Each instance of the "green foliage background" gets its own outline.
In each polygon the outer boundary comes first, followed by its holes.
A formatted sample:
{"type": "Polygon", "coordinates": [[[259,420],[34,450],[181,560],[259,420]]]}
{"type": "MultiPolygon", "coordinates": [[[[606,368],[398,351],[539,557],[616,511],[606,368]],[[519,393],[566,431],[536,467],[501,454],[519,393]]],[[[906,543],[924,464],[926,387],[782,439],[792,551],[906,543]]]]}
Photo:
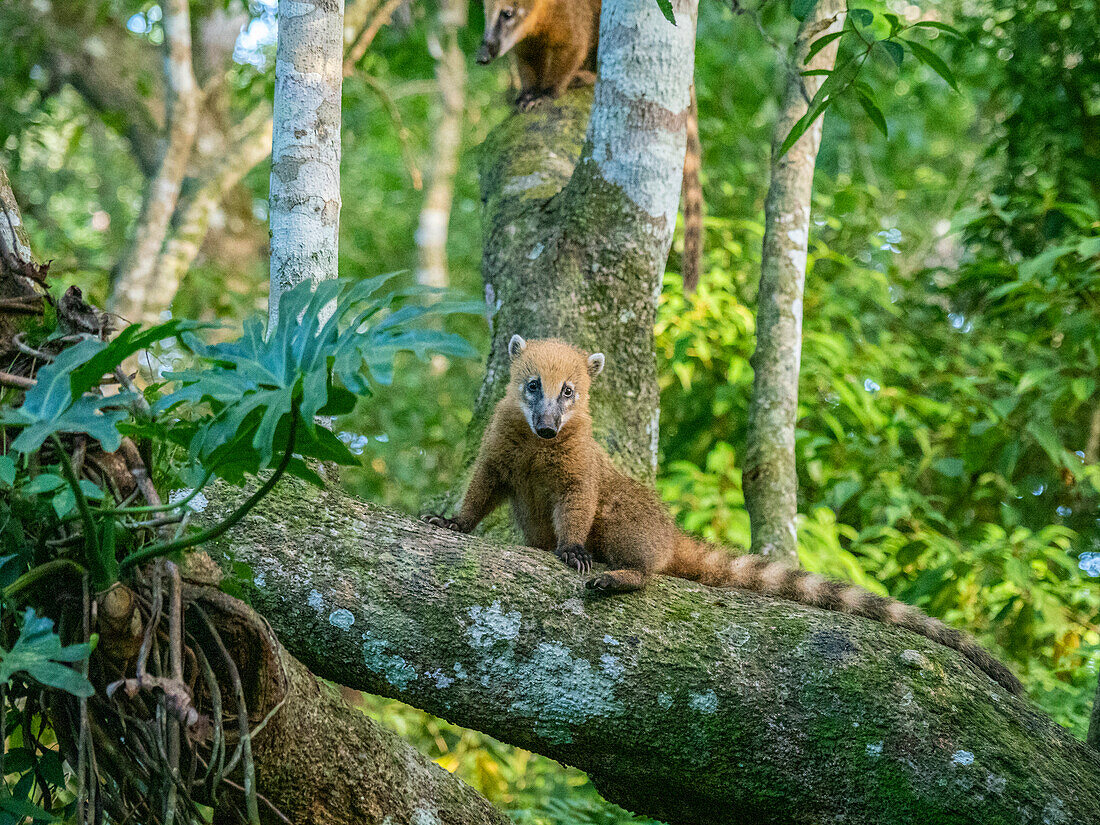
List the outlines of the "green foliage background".
{"type": "MultiPolygon", "coordinates": [[[[954,23],[963,38],[927,29],[919,37],[951,66],[958,92],[924,61],[874,52],[861,73],[886,118],[890,134],[883,138],[855,95],[843,95],[829,108],[815,185],[797,445],[800,479],[800,553],[805,564],[903,599],[974,633],[1020,672],[1036,702],[1082,736],[1100,661],[1100,587],[1079,568],[1079,554],[1100,551],[1100,468],[1088,450],[1090,428],[1100,425],[1100,7],[1096,0],[948,0],[921,3],[920,14],[954,23]]],[[[795,23],[784,3],[771,2],[740,15],[719,4],[701,4],[696,72],[707,214],[705,275],[699,293],[687,300],[679,287],[675,248],[656,326],[662,393],[660,490],[686,528],[715,540],[748,543],[740,478],[754,341],[754,314],[772,121],[783,70],[771,40],[790,43],[795,23]]],[[[101,301],[141,198],[141,177],[116,124],[95,114],[71,88],[51,88],[30,40],[0,52],[0,159],[9,167],[37,249],[56,259],[54,269],[101,301]]],[[[435,8],[420,3],[381,34],[360,67],[391,95],[409,132],[405,149],[381,99],[358,74],[345,82],[341,273],[357,279],[415,264],[414,232],[423,196],[412,185],[405,152],[424,162],[431,148],[433,63],[424,46],[435,8]]],[[[479,362],[437,358],[431,365],[402,361],[392,388],[339,426],[363,463],[346,477],[355,492],[414,512],[458,479],[479,362]]],[[[365,706],[526,823],[627,822],[629,815],[602,802],[580,774],[390,702],[368,699],[365,706]]],[[[507,109],[504,69],[476,67],[471,60],[463,149],[448,240],[452,284],[470,296],[481,293],[479,202],[473,151],[507,109]]],[[[177,316],[236,321],[266,302],[266,265],[261,242],[250,257],[205,254],[189,274],[172,308],[177,316]]],[[[263,219],[267,170],[253,171],[229,216],[255,235],[263,219]]],[[[245,112],[269,91],[270,73],[239,65],[232,79],[236,107],[245,112]]],[[[883,11],[912,17],[908,2],[863,4],[877,13],[869,32],[887,36],[883,11]]],[[[485,322],[465,316],[450,325],[485,349],[485,322]]],[[[121,22],[153,5],[110,0],[103,11],[121,22]]],[[[472,3],[463,45],[471,56],[480,35],[481,6],[472,3]]]]}

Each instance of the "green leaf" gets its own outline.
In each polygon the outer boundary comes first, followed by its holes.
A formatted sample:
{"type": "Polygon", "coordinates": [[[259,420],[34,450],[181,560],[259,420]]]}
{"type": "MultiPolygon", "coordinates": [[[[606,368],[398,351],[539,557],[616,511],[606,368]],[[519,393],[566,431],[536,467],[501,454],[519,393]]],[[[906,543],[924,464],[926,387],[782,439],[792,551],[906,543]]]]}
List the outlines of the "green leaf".
{"type": "Polygon", "coordinates": [[[66,483],[63,477],[50,473],[42,473],[34,478],[20,489],[22,493],[28,495],[34,495],[55,490],[66,483]]]}
{"type": "Polygon", "coordinates": [[[138,324],[133,324],[125,328],[99,351],[72,372],[70,380],[73,397],[78,397],[93,387],[98,385],[103,375],[112,372],[134,353],[147,348],[156,342],[170,338],[178,338],[183,332],[212,327],[216,325],[179,319],[173,319],[164,323],[144,329],[138,324]]]}
{"type": "Polygon", "coordinates": [[[59,518],[63,518],[73,511],[76,505],[76,501],[75,496],[71,488],[65,487],[58,492],[53,498],[51,502],[53,508],[59,518]]]}
{"type": "Polygon", "coordinates": [[[962,459],[956,458],[941,458],[932,464],[935,470],[945,476],[953,478],[960,478],[963,474],[965,465],[962,459]]]}
{"type": "Polygon", "coordinates": [[[901,67],[904,57],[904,48],[900,43],[894,40],[880,40],[875,44],[885,50],[897,67],[901,67]]]}
{"type": "Polygon", "coordinates": [[[105,410],[104,407],[119,407],[127,402],[129,395],[122,393],[108,398],[77,396],[75,402],[70,380],[73,370],[84,364],[103,349],[104,343],[90,338],[62,351],[54,361],[38,372],[36,386],[26,392],[22,405],[17,408],[0,410],[0,423],[24,428],[10,446],[15,452],[28,453],[38,450],[45,439],[60,433],[82,432],[98,440],[108,453],[117,450],[121,441],[117,425],[130,414],[124,409],[105,410]]]}
{"type": "Polygon", "coordinates": [[[805,20],[817,5],[818,0],[792,0],[790,7],[791,12],[796,19],[801,22],[805,20]]]}
{"type": "Polygon", "coordinates": [[[52,620],[37,615],[32,608],[27,608],[20,636],[9,653],[0,648],[0,682],[7,682],[16,672],[23,672],[43,685],[68,692],[79,697],[87,697],[94,694],[94,688],[82,674],[65,664],[85,660],[91,653],[91,644],[76,644],[62,647],[60,637],[54,632],[52,620]]]}
{"type": "Polygon", "coordinates": [[[883,135],[888,137],[888,127],[884,116],[880,108],[870,95],[861,91],[857,93],[857,97],[864,111],[883,135]]]}
{"type": "Polygon", "coordinates": [[[93,500],[99,501],[104,498],[104,493],[102,489],[87,479],[80,479],[79,484],[80,488],[86,498],[93,500]]]}
{"type": "Polygon", "coordinates": [[[945,80],[954,90],[958,91],[957,81],[952,71],[943,60],[930,49],[923,45],[910,40],[903,41],[920,61],[931,68],[945,80]]]}
{"type": "Polygon", "coordinates": [[[15,822],[20,822],[28,817],[32,822],[45,822],[50,823],[61,822],[59,818],[26,799],[18,799],[4,795],[0,800],[0,811],[10,814],[17,818],[15,822]]]}
{"type": "Polygon", "coordinates": [[[239,340],[208,346],[191,334],[183,337],[184,344],[210,367],[167,374],[178,388],[153,406],[157,414],[184,404],[201,405],[209,410],[192,432],[188,447],[193,463],[216,468],[220,476],[232,482],[271,466],[287,449],[291,416],[297,414],[300,426],[293,451],[302,456],[348,464],[357,462],[345,446],[328,431],[315,427],[315,416],[347,413],[354,407],[355,395],[369,394],[373,386],[389,384],[393,376],[393,361],[399,352],[410,352],[423,358],[438,354],[466,357],[477,354],[463,338],[443,331],[419,328],[417,323],[429,317],[457,312],[484,313],[484,303],[436,301],[428,306],[411,301],[394,310],[391,305],[400,297],[416,297],[422,289],[378,294],[391,275],[356,282],[329,280],[313,288],[307,281],[281,294],[277,324],[265,334],[262,318],[246,320],[239,340]],[[321,309],[335,302],[335,310],[322,321],[321,309]]]}
{"type": "Polygon", "coordinates": [[[920,21],[914,24],[909,28],[930,28],[942,31],[961,39],[963,38],[963,34],[953,27],[947,24],[937,21],[920,21]]]}
{"type": "Polygon", "coordinates": [[[14,481],[16,476],[16,466],[12,458],[7,455],[0,455],[0,484],[10,487],[14,485],[14,481]]]}
{"type": "Polygon", "coordinates": [[[1065,455],[1066,451],[1059,437],[1048,422],[1033,420],[1026,425],[1026,430],[1035,440],[1047,455],[1051,462],[1058,466],[1065,465],[1065,455]]]}
{"type": "Polygon", "coordinates": [[[874,16],[871,10],[863,8],[849,9],[848,16],[858,25],[864,27],[870,26],[873,22],[874,16]]]}
{"type": "Polygon", "coordinates": [[[674,17],[672,6],[670,0],[656,0],[657,4],[666,20],[675,26],[676,24],[674,17]]]}
{"type": "Polygon", "coordinates": [[[782,143],[777,156],[782,157],[802,136],[817,118],[823,115],[825,111],[832,102],[833,98],[829,97],[810,107],[807,111],[796,123],[782,143]]]}
{"type": "Polygon", "coordinates": [[[812,42],[808,51],[804,64],[808,64],[814,56],[829,44],[844,36],[845,32],[843,30],[838,32],[834,32],[823,36],[812,42]]]}

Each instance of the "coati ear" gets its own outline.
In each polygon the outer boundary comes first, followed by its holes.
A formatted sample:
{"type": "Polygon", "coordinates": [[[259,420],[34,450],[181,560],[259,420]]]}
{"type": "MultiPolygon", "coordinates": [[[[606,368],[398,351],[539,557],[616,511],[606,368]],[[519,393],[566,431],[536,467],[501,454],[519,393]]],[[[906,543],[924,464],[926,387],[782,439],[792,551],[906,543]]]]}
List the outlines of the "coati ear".
{"type": "Polygon", "coordinates": [[[509,341],[508,350],[511,358],[516,358],[526,349],[527,343],[524,338],[515,333],[509,341]]]}
{"type": "Polygon", "coordinates": [[[590,355],[587,360],[587,365],[589,374],[593,379],[602,372],[605,364],[605,357],[603,353],[598,352],[590,355]]]}

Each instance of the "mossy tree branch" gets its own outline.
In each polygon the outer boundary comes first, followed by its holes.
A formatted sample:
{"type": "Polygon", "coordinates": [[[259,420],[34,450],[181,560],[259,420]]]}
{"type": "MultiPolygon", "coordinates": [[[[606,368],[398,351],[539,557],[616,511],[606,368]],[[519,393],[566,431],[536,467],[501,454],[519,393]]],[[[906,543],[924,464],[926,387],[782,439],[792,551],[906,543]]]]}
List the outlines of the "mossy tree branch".
{"type": "MultiPolygon", "coordinates": [[[[664,578],[642,593],[604,599],[587,595],[581,578],[544,552],[453,534],[335,492],[320,492],[292,479],[213,549],[250,567],[252,604],[270,620],[281,641],[316,674],[358,689],[389,696],[587,771],[604,795],[626,807],[677,823],[813,823],[843,821],[852,825],[1087,822],[1100,810],[1100,756],[1019,698],[1011,697],[954,652],[901,629],[736,591],[721,591],[664,578]]],[[[218,508],[233,505],[220,495],[218,508]]]]}

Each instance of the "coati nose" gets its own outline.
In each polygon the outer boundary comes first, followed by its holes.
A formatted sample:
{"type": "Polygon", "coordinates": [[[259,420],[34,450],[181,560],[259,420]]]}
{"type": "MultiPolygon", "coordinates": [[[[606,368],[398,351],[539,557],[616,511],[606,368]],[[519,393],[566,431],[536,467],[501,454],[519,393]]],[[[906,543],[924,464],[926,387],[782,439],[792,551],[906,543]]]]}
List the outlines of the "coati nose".
{"type": "Polygon", "coordinates": [[[491,62],[494,58],[493,49],[489,43],[483,41],[481,44],[476,56],[476,62],[480,65],[485,65],[491,62]]]}
{"type": "Polygon", "coordinates": [[[546,426],[537,428],[536,432],[538,436],[544,439],[551,439],[556,436],[557,430],[546,426]]]}

